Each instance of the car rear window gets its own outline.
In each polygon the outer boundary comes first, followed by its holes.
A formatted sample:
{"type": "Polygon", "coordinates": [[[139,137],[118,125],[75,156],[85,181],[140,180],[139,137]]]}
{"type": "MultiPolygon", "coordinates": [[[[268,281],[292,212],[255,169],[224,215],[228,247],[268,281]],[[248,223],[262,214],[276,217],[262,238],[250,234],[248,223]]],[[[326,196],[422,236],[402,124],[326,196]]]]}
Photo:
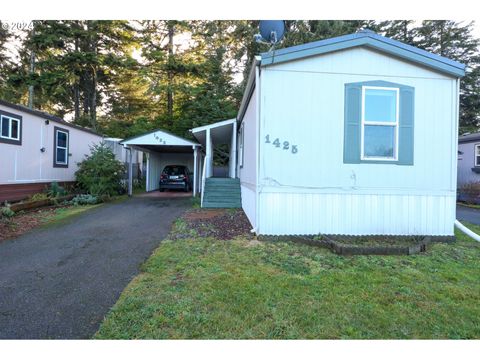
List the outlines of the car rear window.
{"type": "Polygon", "coordinates": [[[168,166],[164,168],[163,173],[167,174],[168,175],[182,175],[185,173],[184,169],[186,169],[182,166],[168,166]]]}

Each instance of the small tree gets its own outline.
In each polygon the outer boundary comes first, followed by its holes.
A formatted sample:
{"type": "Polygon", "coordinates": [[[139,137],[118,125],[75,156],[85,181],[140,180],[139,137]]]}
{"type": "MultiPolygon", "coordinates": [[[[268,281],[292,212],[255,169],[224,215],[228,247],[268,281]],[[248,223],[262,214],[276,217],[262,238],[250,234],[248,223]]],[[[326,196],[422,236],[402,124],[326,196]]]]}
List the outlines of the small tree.
{"type": "Polygon", "coordinates": [[[122,179],[125,174],[125,165],[116,159],[114,154],[111,149],[103,142],[90,147],[91,151],[90,155],[87,155],[83,161],[78,164],[79,168],[75,174],[78,186],[90,194],[101,197],[106,196],[111,196],[120,193],[122,189],[122,179]]]}

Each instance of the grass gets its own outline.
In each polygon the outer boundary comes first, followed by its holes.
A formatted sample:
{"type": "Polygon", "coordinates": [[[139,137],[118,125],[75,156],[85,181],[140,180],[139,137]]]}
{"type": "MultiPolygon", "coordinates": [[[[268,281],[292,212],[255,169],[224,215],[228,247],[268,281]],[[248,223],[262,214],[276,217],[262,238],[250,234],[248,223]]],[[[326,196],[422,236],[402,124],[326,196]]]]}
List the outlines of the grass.
{"type": "MultiPolygon", "coordinates": [[[[336,255],[325,249],[287,242],[257,242],[239,238],[232,241],[221,241],[210,238],[194,238],[163,242],[142,268],[143,272],[130,283],[102,324],[95,337],[99,339],[281,339],[332,339],[347,338],[360,339],[437,338],[443,339],[480,338],[480,244],[459,233],[457,244],[433,244],[425,254],[411,256],[367,256],[345,257],[336,255]]],[[[472,230],[480,233],[480,227],[471,225],[472,230]]]]}
{"type": "Polygon", "coordinates": [[[90,205],[83,205],[67,207],[64,207],[56,209],[53,215],[43,219],[43,225],[46,226],[60,225],[83,213],[87,211],[98,207],[102,205],[101,202],[100,204],[90,205]]]}
{"type": "Polygon", "coordinates": [[[458,205],[462,206],[476,209],[480,209],[480,205],[476,204],[467,203],[461,202],[457,202],[458,205]]]}

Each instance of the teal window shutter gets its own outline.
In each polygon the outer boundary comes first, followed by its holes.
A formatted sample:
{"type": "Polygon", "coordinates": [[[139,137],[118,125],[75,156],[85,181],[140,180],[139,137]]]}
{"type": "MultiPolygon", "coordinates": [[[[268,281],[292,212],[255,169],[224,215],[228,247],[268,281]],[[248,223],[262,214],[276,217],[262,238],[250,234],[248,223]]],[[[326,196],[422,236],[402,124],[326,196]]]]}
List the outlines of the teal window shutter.
{"type": "Polygon", "coordinates": [[[407,86],[400,86],[399,126],[399,135],[398,160],[397,164],[402,165],[413,165],[414,161],[414,88],[407,86]]]}
{"type": "Polygon", "coordinates": [[[350,84],[345,84],[344,119],[344,163],[360,163],[361,141],[361,112],[362,90],[361,84],[357,83],[350,84]]]}

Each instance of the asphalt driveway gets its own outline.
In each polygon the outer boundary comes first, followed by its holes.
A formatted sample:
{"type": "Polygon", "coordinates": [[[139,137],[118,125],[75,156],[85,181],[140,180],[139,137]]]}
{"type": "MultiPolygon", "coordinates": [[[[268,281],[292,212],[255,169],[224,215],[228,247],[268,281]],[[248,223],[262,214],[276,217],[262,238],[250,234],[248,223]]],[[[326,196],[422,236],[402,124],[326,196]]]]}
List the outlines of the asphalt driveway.
{"type": "Polygon", "coordinates": [[[89,338],[96,332],[104,316],[115,303],[123,289],[139,271],[139,265],[146,259],[168,233],[172,222],[190,206],[190,198],[165,199],[161,198],[137,197],[118,203],[107,204],[76,217],[63,224],[35,230],[16,239],[0,243],[0,338],[27,338],[32,339],[61,338],[66,339],[89,338]]]}
{"type": "Polygon", "coordinates": [[[457,207],[456,218],[461,221],[465,221],[470,223],[473,224],[480,225],[480,209],[472,208],[460,205],[457,205],[457,207]]]}

